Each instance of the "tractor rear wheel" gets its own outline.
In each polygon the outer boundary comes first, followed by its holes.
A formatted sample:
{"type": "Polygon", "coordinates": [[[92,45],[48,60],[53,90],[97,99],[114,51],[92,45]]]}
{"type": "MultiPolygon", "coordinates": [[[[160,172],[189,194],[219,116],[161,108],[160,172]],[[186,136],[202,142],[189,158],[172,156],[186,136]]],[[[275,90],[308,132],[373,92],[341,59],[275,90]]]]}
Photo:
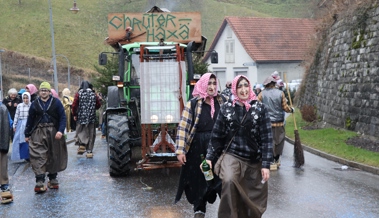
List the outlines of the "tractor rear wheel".
{"type": "Polygon", "coordinates": [[[108,158],[109,170],[110,176],[124,176],[130,173],[131,158],[131,154],[129,132],[128,119],[126,114],[108,114],[107,116],[108,152],[108,158]]]}

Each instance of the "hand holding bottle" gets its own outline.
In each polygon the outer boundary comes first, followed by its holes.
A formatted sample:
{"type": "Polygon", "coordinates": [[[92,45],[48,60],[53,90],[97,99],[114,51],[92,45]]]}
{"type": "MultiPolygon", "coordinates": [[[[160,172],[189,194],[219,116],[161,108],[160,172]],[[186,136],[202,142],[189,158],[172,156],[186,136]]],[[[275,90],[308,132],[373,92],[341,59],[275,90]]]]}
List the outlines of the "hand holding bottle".
{"type": "Polygon", "coordinates": [[[206,181],[210,181],[214,179],[214,178],[211,166],[211,161],[205,159],[203,154],[201,154],[202,162],[200,166],[201,169],[205,177],[205,178],[206,181]]]}

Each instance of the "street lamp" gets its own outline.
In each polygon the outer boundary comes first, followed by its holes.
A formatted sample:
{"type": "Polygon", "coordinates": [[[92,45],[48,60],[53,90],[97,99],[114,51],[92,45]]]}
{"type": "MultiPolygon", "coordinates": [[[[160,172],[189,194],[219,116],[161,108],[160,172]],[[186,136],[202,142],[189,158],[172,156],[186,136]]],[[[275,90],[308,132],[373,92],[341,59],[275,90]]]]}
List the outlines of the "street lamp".
{"type": "MultiPolygon", "coordinates": [[[[49,3],[50,25],[51,34],[52,40],[52,55],[53,59],[54,81],[54,89],[55,89],[57,93],[59,93],[58,86],[57,70],[56,61],[55,46],[54,35],[54,31],[52,15],[52,7],[51,0],[49,0],[48,3],[49,3]]],[[[77,13],[79,10],[76,6],[76,1],[74,1],[74,7],[70,9],[73,13],[77,13]]]]}
{"type": "Polygon", "coordinates": [[[60,56],[66,59],[66,60],[68,64],[68,89],[70,89],[70,64],[68,58],[65,56],[60,54],[56,54],[56,56],[60,56]]]}
{"type": "MultiPolygon", "coordinates": [[[[67,57],[63,55],[60,54],[56,54],[56,57],[60,56],[65,58],[68,64],[68,89],[70,89],[70,63],[67,57]]],[[[52,66],[53,62],[53,58],[50,63],[50,67],[48,71],[47,72],[53,75],[54,71],[53,67],[52,66]]]]}
{"type": "Polygon", "coordinates": [[[0,82],[1,90],[0,95],[1,93],[0,98],[1,102],[3,99],[3,91],[4,93],[3,88],[2,73],[1,57],[1,53],[5,52],[5,50],[1,49],[0,50],[0,82]]]}
{"type": "Polygon", "coordinates": [[[52,41],[52,53],[53,59],[54,81],[54,88],[59,94],[58,87],[57,69],[56,62],[55,47],[54,34],[54,30],[52,16],[52,11],[51,0],[49,0],[49,6],[50,22],[50,26],[52,41]]]}

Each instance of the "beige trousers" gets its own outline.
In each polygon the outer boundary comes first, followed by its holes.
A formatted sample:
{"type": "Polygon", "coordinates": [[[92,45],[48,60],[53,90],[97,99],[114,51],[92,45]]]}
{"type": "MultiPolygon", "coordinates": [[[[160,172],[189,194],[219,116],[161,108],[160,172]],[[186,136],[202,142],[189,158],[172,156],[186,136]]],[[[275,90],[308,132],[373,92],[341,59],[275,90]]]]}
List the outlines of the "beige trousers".
{"type": "Polygon", "coordinates": [[[57,132],[52,124],[39,124],[38,126],[32,134],[30,138],[29,145],[30,162],[35,175],[39,175],[44,174],[48,172],[52,174],[65,170],[67,166],[68,156],[66,142],[64,136],[59,140],[55,139],[56,132],[57,132]]]}
{"type": "Polygon", "coordinates": [[[91,151],[93,150],[96,137],[96,128],[94,123],[91,123],[84,125],[78,123],[76,129],[76,145],[83,146],[85,146],[87,151],[91,151]]]}

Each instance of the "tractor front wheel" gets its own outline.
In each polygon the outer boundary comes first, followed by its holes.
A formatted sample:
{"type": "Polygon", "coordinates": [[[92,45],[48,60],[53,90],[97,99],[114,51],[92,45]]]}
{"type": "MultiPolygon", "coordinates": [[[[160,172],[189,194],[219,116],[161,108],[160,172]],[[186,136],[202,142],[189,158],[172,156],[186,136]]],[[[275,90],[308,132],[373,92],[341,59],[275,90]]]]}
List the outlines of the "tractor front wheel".
{"type": "Polygon", "coordinates": [[[124,176],[130,173],[131,158],[131,152],[130,145],[129,130],[128,119],[126,114],[107,114],[107,122],[108,154],[108,158],[109,170],[110,176],[124,176]]]}

